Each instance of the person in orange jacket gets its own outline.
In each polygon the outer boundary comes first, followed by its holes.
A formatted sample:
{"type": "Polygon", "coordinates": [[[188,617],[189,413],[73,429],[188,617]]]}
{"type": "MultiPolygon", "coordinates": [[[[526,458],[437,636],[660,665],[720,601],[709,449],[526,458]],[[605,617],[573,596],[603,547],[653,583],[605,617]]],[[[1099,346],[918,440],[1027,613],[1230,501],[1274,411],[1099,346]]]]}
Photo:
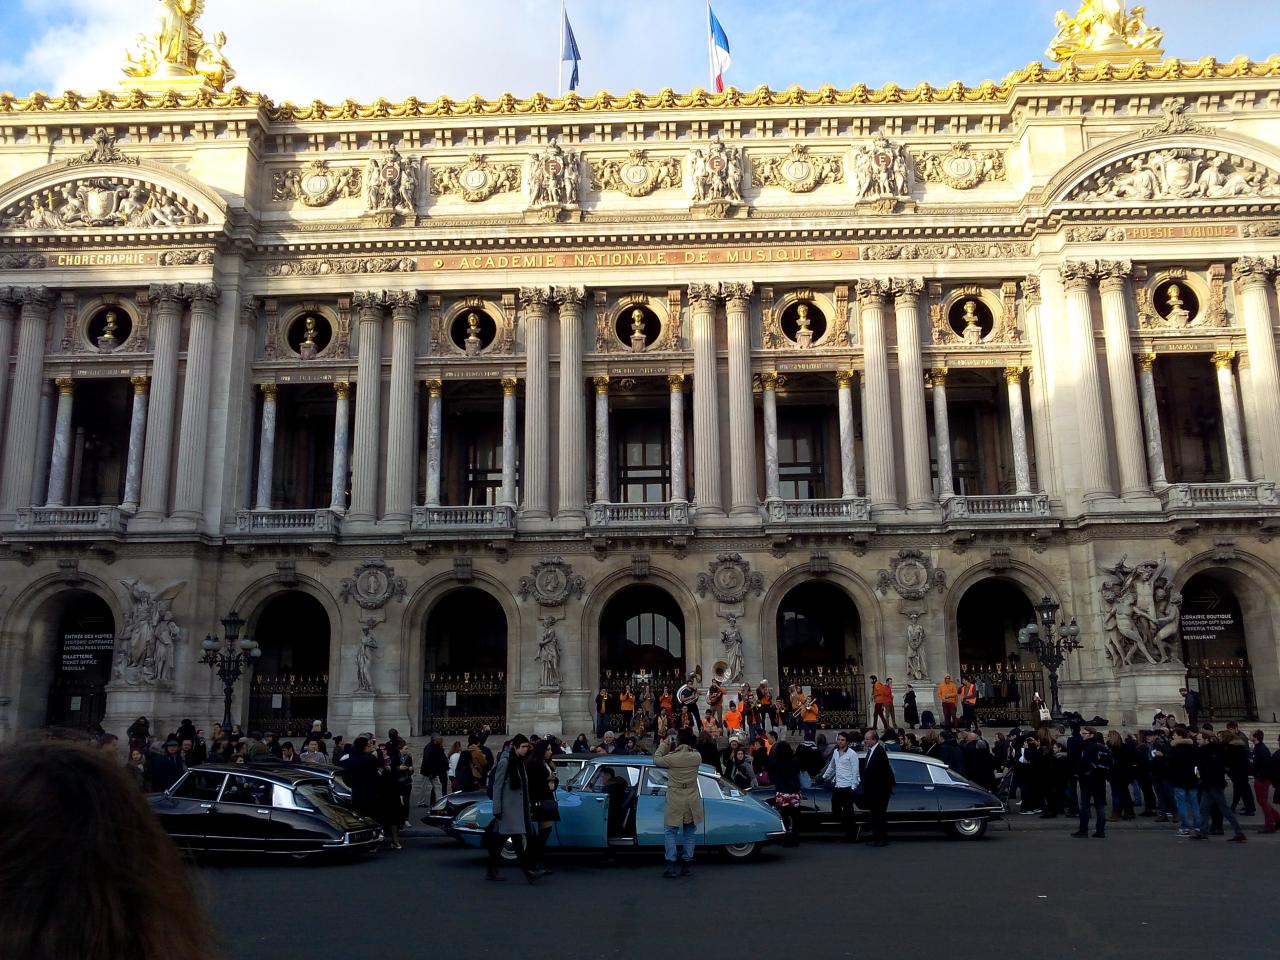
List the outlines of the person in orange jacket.
{"type": "Polygon", "coordinates": [[[937,686],[936,691],[942,708],[943,720],[943,728],[952,729],[955,725],[957,709],[959,698],[959,691],[948,672],[944,677],[943,681],[937,686]]]}
{"type": "Polygon", "coordinates": [[[892,699],[892,688],[890,682],[881,682],[876,675],[871,675],[869,679],[872,685],[872,694],[874,707],[873,728],[879,723],[883,723],[886,730],[896,729],[896,719],[892,699]]]}
{"type": "Polygon", "coordinates": [[[978,696],[976,684],[971,676],[963,676],[959,693],[960,697],[962,713],[962,723],[964,728],[976,731],[978,727],[976,712],[976,708],[978,696]]]}

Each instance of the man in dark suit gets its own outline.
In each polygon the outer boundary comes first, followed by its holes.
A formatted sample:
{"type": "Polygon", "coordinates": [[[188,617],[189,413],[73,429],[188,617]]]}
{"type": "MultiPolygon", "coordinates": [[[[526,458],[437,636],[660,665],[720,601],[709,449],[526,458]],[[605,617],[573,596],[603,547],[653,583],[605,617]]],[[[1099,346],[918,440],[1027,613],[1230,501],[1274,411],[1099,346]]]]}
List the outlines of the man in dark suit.
{"type": "Polygon", "coordinates": [[[861,783],[864,800],[868,810],[868,818],[872,833],[872,845],[878,847],[887,846],[887,808],[896,782],[887,751],[881,743],[874,728],[868,728],[864,734],[865,769],[862,774],[861,783]]]}

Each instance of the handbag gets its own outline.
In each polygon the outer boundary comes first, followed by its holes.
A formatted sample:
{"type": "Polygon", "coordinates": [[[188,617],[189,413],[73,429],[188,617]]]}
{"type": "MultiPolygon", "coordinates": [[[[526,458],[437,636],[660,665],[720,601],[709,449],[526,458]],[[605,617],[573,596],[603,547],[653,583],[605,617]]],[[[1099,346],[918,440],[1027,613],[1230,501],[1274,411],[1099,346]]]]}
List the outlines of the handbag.
{"type": "Polygon", "coordinates": [[[560,817],[557,801],[553,798],[536,801],[531,805],[531,819],[535,822],[541,823],[546,822],[559,821],[560,817]]]}
{"type": "Polygon", "coordinates": [[[758,785],[766,786],[771,784],[771,780],[767,771],[762,771],[756,776],[756,781],[758,785]]]}

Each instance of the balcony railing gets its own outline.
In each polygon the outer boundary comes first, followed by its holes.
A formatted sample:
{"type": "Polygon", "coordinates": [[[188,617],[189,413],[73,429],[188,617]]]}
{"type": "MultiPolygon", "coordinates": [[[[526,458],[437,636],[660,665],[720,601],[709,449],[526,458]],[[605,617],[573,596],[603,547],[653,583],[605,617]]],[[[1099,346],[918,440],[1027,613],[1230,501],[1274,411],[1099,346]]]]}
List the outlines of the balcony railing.
{"type": "Polygon", "coordinates": [[[1280,506],[1280,500],[1277,496],[1275,483],[1267,481],[1243,483],[1177,483],[1159,490],[1158,495],[1164,509],[1249,507],[1264,506],[1280,506]]]}
{"type": "Polygon", "coordinates": [[[288,510],[239,510],[236,516],[236,529],[238,534],[307,535],[333,536],[336,531],[337,519],[333,511],[328,509],[292,509],[288,510]]]}
{"type": "Polygon", "coordinates": [[[126,515],[116,506],[74,506],[70,507],[37,507],[21,509],[17,512],[15,526],[17,530],[34,532],[47,531],[98,531],[108,533],[122,533],[126,525],[126,515]]]}
{"type": "Polygon", "coordinates": [[[510,531],[514,529],[514,509],[508,505],[486,505],[464,506],[449,505],[445,506],[415,506],[412,511],[411,530],[417,532],[466,531],[510,531]]]}
{"type": "Polygon", "coordinates": [[[619,527],[636,529],[678,527],[688,526],[690,519],[690,504],[685,501],[667,501],[665,502],[631,503],[597,502],[590,505],[588,519],[591,527],[619,527]]]}
{"type": "Polygon", "coordinates": [[[780,499],[768,500],[765,505],[767,519],[770,524],[806,524],[810,523],[819,524],[845,521],[850,522],[867,522],[870,518],[869,500],[862,498],[843,498],[837,499],[784,500],[780,499]]]}
{"type": "Polygon", "coordinates": [[[1013,494],[986,496],[958,496],[948,499],[943,506],[944,520],[1034,518],[1048,517],[1050,512],[1048,495],[1043,494],[1013,494]]]}

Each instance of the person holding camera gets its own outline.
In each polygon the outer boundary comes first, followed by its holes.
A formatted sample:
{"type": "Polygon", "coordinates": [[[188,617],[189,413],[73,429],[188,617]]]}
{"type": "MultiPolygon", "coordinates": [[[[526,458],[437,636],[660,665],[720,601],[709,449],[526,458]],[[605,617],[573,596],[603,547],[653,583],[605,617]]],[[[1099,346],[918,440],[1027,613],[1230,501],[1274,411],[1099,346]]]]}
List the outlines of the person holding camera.
{"type": "Polygon", "coordinates": [[[665,800],[664,825],[665,879],[691,875],[690,865],[694,856],[698,826],[703,816],[702,802],[698,787],[698,774],[702,759],[695,747],[695,736],[691,730],[681,729],[677,736],[663,741],[654,755],[654,766],[668,770],[668,782],[665,800]],[[681,837],[683,848],[683,864],[677,869],[677,836],[681,837]]]}

